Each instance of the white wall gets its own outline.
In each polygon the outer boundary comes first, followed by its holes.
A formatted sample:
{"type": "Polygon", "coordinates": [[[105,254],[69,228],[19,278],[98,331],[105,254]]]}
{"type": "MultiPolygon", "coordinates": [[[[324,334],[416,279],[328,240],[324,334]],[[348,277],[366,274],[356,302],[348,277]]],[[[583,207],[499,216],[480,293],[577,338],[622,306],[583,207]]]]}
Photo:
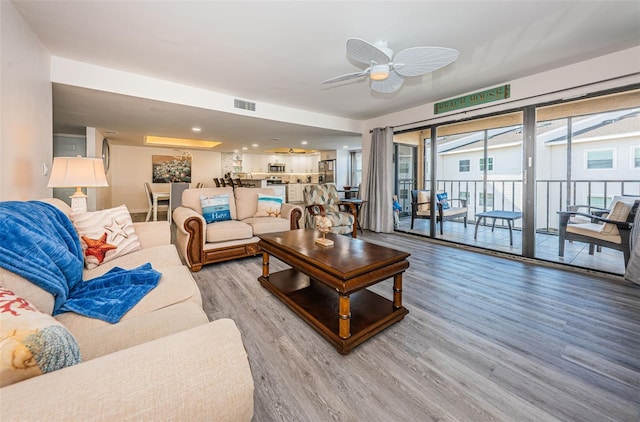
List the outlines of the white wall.
{"type": "MultiPolygon", "coordinates": [[[[594,92],[632,84],[640,83],[640,46],[527,77],[498,84],[511,84],[511,98],[480,106],[441,114],[436,116],[433,111],[435,103],[427,103],[423,105],[366,121],[363,130],[363,144],[371,142],[369,130],[378,127],[408,125],[401,128],[420,127],[435,122],[448,122],[501,111],[527,105],[580,96],[594,92]],[[621,77],[625,78],[613,80],[621,77]]],[[[472,92],[481,91],[492,87],[479,87],[472,92]]],[[[462,92],[455,97],[471,94],[462,92]]]]}
{"type": "MultiPolygon", "coordinates": [[[[189,151],[193,155],[192,168],[192,186],[201,181],[207,186],[213,186],[213,177],[220,177],[222,173],[222,160],[221,153],[211,151],[146,147],[126,146],[111,143],[111,166],[108,173],[111,192],[111,202],[106,208],[126,204],[130,212],[146,212],[148,208],[143,183],[152,181],[152,155],[181,156],[183,152],[189,151]]],[[[152,184],[152,189],[159,191],[169,191],[169,184],[152,184]]]]}
{"type": "Polygon", "coordinates": [[[51,59],[52,65],[51,79],[53,82],[103,91],[173,103],[236,114],[277,121],[359,133],[361,129],[361,121],[277,105],[259,101],[255,112],[237,109],[233,106],[235,97],[203,89],[118,70],[72,60],[61,57],[53,56],[51,59]]]}
{"type": "MultiPolygon", "coordinates": [[[[511,85],[511,98],[491,104],[438,115],[434,115],[434,103],[429,103],[416,107],[369,120],[364,123],[362,143],[363,155],[363,184],[367,184],[367,174],[371,141],[370,130],[376,127],[399,126],[403,129],[420,127],[439,122],[449,122],[498,112],[528,105],[567,98],[578,97],[594,92],[640,83],[640,46],[600,57],[516,80],[503,82],[511,85]]],[[[475,92],[490,88],[491,87],[479,87],[475,92]]],[[[455,97],[465,95],[470,93],[461,93],[455,97]]]]}
{"type": "Polygon", "coordinates": [[[1,24],[0,35],[1,50],[0,83],[1,90],[0,123],[0,200],[23,200],[47,197],[51,196],[52,190],[46,187],[49,175],[43,175],[43,165],[51,168],[52,156],[52,92],[50,80],[50,55],[10,2],[2,1],[0,5],[1,24]]]}

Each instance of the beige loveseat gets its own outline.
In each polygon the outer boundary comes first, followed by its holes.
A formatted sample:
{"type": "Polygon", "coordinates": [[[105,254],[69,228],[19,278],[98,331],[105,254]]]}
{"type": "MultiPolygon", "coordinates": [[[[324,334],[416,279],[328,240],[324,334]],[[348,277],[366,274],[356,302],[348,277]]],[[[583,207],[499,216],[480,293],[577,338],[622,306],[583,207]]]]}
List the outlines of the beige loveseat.
{"type": "MultiPolygon", "coordinates": [[[[203,310],[200,292],[189,270],[182,264],[175,247],[170,244],[170,228],[167,222],[135,223],[135,229],[143,248],[90,270],[84,269],[83,279],[87,280],[103,274],[115,266],[127,269],[149,262],[161,275],[158,285],[115,324],[69,312],[54,317],[74,335],[81,353],[82,363],[16,382],[0,389],[1,405],[0,414],[3,421],[24,420],[189,420],[250,421],[253,415],[253,382],[246,352],[238,329],[231,319],[222,319],[210,322],[203,310]]],[[[0,285],[28,301],[41,312],[51,314],[55,303],[52,295],[12,272],[0,268],[0,285]]],[[[46,200],[69,214],[70,210],[61,200],[46,200]]]]}
{"type": "Polygon", "coordinates": [[[258,235],[268,233],[298,229],[302,215],[302,207],[283,202],[280,217],[254,217],[258,208],[258,194],[274,195],[274,190],[270,188],[221,187],[216,188],[186,189],[182,195],[181,206],[176,208],[173,213],[173,220],[176,225],[176,240],[179,250],[188,266],[195,272],[201,270],[202,265],[255,255],[260,252],[258,235]],[[207,224],[202,213],[201,196],[209,197],[229,194],[229,206],[232,220],[214,222],[207,224]]]}

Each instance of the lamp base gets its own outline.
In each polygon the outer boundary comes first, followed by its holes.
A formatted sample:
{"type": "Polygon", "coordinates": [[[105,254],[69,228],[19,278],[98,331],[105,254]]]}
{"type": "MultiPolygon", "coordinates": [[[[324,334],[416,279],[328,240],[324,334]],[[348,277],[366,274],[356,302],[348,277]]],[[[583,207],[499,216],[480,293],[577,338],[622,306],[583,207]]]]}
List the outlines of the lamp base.
{"type": "Polygon", "coordinates": [[[78,189],[71,197],[70,195],[72,214],[87,212],[87,195],[78,189]]]}

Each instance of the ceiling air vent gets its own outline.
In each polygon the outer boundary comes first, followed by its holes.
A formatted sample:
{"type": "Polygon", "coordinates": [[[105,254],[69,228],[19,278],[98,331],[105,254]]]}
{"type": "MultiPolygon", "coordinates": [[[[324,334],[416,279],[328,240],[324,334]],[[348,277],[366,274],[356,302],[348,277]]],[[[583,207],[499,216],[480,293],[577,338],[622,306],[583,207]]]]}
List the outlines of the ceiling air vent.
{"type": "Polygon", "coordinates": [[[234,99],[234,107],[240,109],[252,111],[256,111],[256,103],[248,101],[238,99],[234,99]]]}

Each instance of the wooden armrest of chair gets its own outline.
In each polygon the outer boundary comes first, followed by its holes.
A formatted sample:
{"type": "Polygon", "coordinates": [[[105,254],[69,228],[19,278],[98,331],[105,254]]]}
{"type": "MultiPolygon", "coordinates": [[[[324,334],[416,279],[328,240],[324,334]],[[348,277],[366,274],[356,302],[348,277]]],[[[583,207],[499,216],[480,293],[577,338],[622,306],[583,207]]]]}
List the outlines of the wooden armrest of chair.
{"type": "Polygon", "coordinates": [[[355,205],[355,204],[348,202],[340,202],[338,205],[339,209],[344,210],[344,212],[349,212],[357,218],[357,209],[355,205]]]}
{"type": "Polygon", "coordinates": [[[320,204],[312,204],[307,206],[306,207],[306,208],[310,215],[314,216],[321,215],[325,217],[326,213],[324,205],[320,204]]]}

